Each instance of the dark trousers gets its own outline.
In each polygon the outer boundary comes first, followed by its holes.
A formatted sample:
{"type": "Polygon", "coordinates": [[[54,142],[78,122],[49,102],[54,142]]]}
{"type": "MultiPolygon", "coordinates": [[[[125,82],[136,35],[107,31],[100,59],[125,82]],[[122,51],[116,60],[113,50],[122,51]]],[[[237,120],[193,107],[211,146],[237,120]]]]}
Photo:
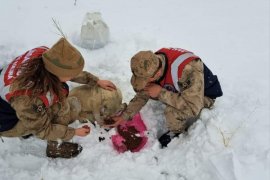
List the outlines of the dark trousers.
{"type": "MultiPolygon", "coordinates": [[[[18,118],[17,118],[15,110],[11,107],[11,105],[0,97],[0,132],[5,131],[6,131],[13,128],[17,123],[18,122],[18,118]]],[[[0,71],[0,75],[2,71],[2,69],[1,68],[0,71]]]]}

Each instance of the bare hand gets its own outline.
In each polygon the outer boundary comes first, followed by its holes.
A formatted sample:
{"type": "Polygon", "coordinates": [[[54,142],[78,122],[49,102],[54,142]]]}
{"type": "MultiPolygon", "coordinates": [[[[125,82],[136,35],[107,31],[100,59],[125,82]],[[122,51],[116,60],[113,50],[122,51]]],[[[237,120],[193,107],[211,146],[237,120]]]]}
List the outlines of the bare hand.
{"type": "Polygon", "coordinates": [[[106,127],[110,128],[115,127],[122,123],[124,121],[126,121],[120,116],[115,116],[111,118],[116,122],[112,124],[106,124],[108,125],[104,124],[105,129],[106,127]]]}
{"type": "Polygon", "coordinates": [[[151,97],[154,98],[158,97],[158,96],[160,93],[162,89],[162,88],[161,86],[154,83],[151,83],[147,84],[145,88],[144,89],[144,90],[146,93],[147,94],[151,97]]]}
{"type": "Polygon", "coordinates": [[[98,80],[97,83],[101,88],[112,91],[115,90],[116,90],[116,86],[110,81],[106,80],[98,80]]]}
{"type": "Polygon", "coordinates": [[[88,128],[84,127],[79,128],[75,129],[75,135],[83,137],[89,134],[90,132],[90,128],[88,125],[88,128]]]}

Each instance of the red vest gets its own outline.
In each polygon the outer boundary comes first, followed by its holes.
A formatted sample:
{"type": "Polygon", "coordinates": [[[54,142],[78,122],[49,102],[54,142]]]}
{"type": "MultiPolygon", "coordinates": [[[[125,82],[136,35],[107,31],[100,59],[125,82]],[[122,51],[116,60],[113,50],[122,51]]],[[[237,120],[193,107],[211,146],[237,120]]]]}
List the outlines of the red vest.
{"type": "Polygon", "coordinates": [[[155,53],[158,54],[164,54],[167,58],[167,67],[165,76],[161,82],[160,81],[161,86],[165,88],[170,91],[176,92],[180,92],[181,91],[179,88],[178,84],[178,80],[181,78],[183,70],[185,66],[186,65],[193,60],[200,58],[191,52],[180,48],[162,48],[155,53]]]}
{"type": "MultiPolygon", "coordinates": [[[[22,63],[29,61],[27,60],[32,60],[32,59],[41,57],[44,52],[48,50],[48,48],[44,46],[42,46],[28,51],[22,55],[16,58],[9,64],[5,67],[3,69],[0,75],[0,95],[2,99],[8,102],[9,102],[12,97],[23,95],[31,95],[32,92],[28,90],[18,90],[11,92],[9,90],[12,83],[20,73],[17,68],[20,67],[22,63]]],[[[42,100],[46,107],[50,106],[58,101],[58,97],[54,94],[47,92],[46,94],[38,96],[42,100]]]]}

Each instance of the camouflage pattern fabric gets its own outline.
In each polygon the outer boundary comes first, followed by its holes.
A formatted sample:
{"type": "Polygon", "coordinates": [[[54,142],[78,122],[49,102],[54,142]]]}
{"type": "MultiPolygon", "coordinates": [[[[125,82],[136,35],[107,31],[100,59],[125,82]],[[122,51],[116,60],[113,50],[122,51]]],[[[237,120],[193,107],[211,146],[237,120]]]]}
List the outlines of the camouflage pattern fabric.
{"type": "MultiPolygon", "coordinates": [[[[169,91],[164,88],[161,91],[157,99],[165,104],[166,104],[165,115],[166,119],[166,123],[169,129],[174,132],[182,132],[191,121],[195,121],[199,116],[199,114],[202,108],[208,108],[212,106],[214,102],[214,100],[204,96],[204,86],[203,65],[202,61],[199,59],[192,61],[185,66],[181,77],[178,81],[179,88],[183,91],[176,93],[169,91]]],[[[128,120],[140,110],[147,102],[150,97],[142,91],[139,91],[135,96],[130,102],[122,116],[123,118],[128,120]]]]}
{"type": "MultiPolygon", "coordinates": [[[[7,131],[1,132],[0,136],[13,137],[18,137],[30,134],[35,134],[38,138],[55,141],[60,139],[66,141],[70,140],[74,136],[75,132],[75,128],[68,127],[68,124],[72,123],[74,119],[72,119],[70,114],[72,111],[73,106],[66,99],[62,102],[59,102],[47,108],[39,98],[35,98],[31,101],[28,95],[23,95],[14,97],[11,101],[11,106],[15,109],[17,117],[19,118],[19,120],[15,127],[7,131]]],[[[82,72],[75,78],[71,81],[75,82],[87,84],[96,84],[98,78],[91,74],[86,72],[82,72]]],[[[12,86],[12,90],[21,89],[18,87],[12,86]]]]}

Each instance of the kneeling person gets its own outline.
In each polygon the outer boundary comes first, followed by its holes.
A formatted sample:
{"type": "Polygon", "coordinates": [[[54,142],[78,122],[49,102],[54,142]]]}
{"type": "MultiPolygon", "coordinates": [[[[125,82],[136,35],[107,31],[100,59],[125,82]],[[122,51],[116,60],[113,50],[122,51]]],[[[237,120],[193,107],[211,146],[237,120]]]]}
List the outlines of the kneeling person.
{"type": "Polygon", "coordinates": [[[90,86],[99,86],[105,89],[113,90],[115,87],[113,83],[106,80],[102,80],[88,72],[82,71],[84,66],[84,59],[80,52],[68,42],[65,38],[62,38],[50,48],[43,46],[30,50],[14,59],[11,63],[4,67],[0,71],[0,137],[17,137],[26,136],[32,134],[41,139],[48,140],[46,153],[48,157],[55,157],[69,158],[77,156],[82,151],[82,147],[78,143],[67,142],[75,136],[87,136],[90,132],[90,128],[74,128],[67,126],[74,121],[66,117],[75,106],[72,106],[67,102],[68,88],[66,81],[73,81],[78,83],[87,84],[90,86]],[[59,139],[64,142],[59,144],[59,139]]]}
{"type": "Polygon", "coordinates": [[[170,142],[172,137],[174,137],[183,132],[194,122],[199,118],[200,111],[204,108],[209,108],[213,106],[215,99],[223,95],[217,76],[213,74],[201,60],[198,56],[186,50],[178,48],[163,48],[155,53],[148,51],[141,51],[132,57],[131,62],[131,68],[133,75],[131,79],[131,83],[136,93],[135,97],[130,102],[122,115],[114,118],[115,122],[114,126],[118,126],[122,121],[131,119],[147,102],[149,98],[160,101],[166,104],[165,114],[167,127],[170,131],[159,139],[162,146],[166,146],[170,142]]]}

